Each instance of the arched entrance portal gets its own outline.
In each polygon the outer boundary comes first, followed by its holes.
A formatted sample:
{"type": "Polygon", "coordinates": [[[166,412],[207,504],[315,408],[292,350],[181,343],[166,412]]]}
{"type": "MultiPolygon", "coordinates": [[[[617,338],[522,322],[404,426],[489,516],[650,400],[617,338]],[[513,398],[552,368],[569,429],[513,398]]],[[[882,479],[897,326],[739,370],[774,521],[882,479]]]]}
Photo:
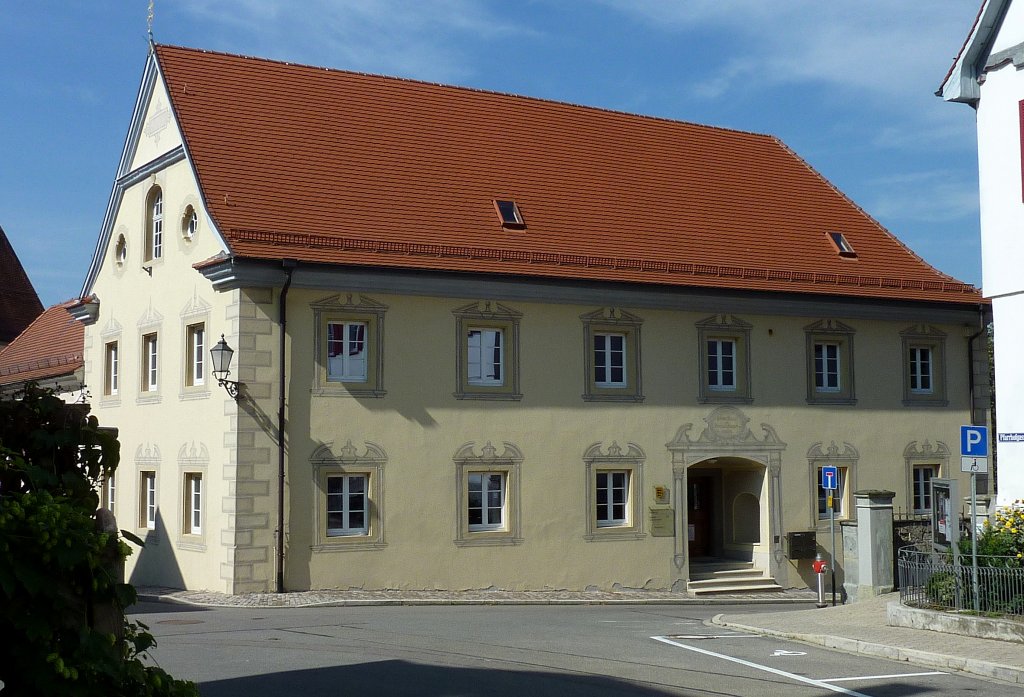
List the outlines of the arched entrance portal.
{"type": "Polygon", "coordinates": [[[675,546],[673,560],[675,575],[682,585],[692,578],[693,567],[713,560],[751,562],[770,576],[777,577],[782,570],[783,553],[781,539],[781,453],[786,447],[769,424],[761,424],[763,437],[756,436],[748,426],[749,418],[740,410],[729,405],[714,410],[704,419],[706,426],[696,438],[691,438],[692,424],[685,424],[679,428],[675,438],[666,446],[672,454],[675,502],[675,546]]]}

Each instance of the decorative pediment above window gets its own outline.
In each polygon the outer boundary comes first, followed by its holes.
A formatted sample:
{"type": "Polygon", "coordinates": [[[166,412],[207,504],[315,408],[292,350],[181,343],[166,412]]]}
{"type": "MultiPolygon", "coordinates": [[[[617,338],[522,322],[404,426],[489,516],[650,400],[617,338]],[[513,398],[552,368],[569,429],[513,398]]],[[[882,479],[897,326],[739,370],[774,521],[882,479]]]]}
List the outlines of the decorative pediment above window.
{"type": "Polygon", "coordinates": [[[180,315],[185,317],[208,314],[211,308],[211,304],[199,297],[194,289],[193,295],[181,310],[180,315]]]}
{"type": "Polygon", "coordinates": [[[162,458],[159,447],[154,443],[143,443],[138,446],[135,453],[135,461],[137,465],[155,465],[160,463],[162,458]]]}
{"type": "Polygon", "coordinates": [[[904,457],[914,459],[948,459],[950,454],[949,448],[944,442],[936,441],[934,447],[930,441],[926,440],[919,446],[917,441],[911,441],[904,450],[904,457]]]}
{"type": "Polygon", "coordinates": [[[177,458],[179,465],[188,466],[204,466],[209,464],[210,458],[207,446],[201,442],[197,443],[194,441],[190,443],[183,443],[179,449],[177,458]]]}
{"type": "Polygon", "coordinates": [[[510,442],[503,442],[504,450],[500,455],[490,441],[480,448],[480,455],[476,454],[474,448],[476,442],[470,441],[459,447],[453,456],[453,460],[460,463],[484,464],[484,465],[496,462],[521,462],[524,458],[519,448],[510,442]]]}
{"type": "Polygon", "coordinates": [[[636,443],[627,443],[625,451],[618,445],[617,441],[613,441],[606,451],[602,451],[602,442],[594,443],[586,449],[583,459],[587,463],[598,461],[611,464],[621,462],[633,463],[645,460],[646,456],[642,449],[636,443]]]}
{"type": "Polygon", "coordinates": [[[497,302],[481,300],[457,308],[452,311],[453,315],[485,320],[493,320],[497,321],[518,319],[522,317],[522,313],[508,307],[497,302]]]}
{"type": "Polygon", "coordinates": [[[907,338],[923,338],[944,339],[948,334],[930,325],[924,324],[917,324],[900,331],[901,336],[907,338]]]}
{"type": "Polygon", "coordinates": [[[111,317],[104,326],[101,332],[101,337],[106,337],[119,335],[122,331],[122,326],[115,318],[111,317]]]}
{"type": "Polygon", "coordinates": [[[804,331],[808,332],[824,334],[851,334],[855,333],[854,328],[837,320],[831,319],[823,319],[804,327],[804,331]]]}
{"type": "Polygon", "coordinates": [[[387,462],[387,455],[381,446],[368,441],[364,443],[364,453],[360,455],[357,447],[353,445],[352,440],[347,440],[345,444],[335,449],[333,442],[325,443],[321,445],[315,450],[310,459],[311,463],[315,465],[324,465],[347,466],[381,464],[387,462]]]}
{"type": "Polygon", "coordinates": [[[708,317],[695,323],[695,327],[706,329],[718,329],[722,330],[726,329],[747,331],[751,329],[753,325],[732,315],[724,314],[717,314],[708,317]]]}
{"type": "Polygon", "coordinates": [[[151,303],[147,309],[139,319],[137,325],[139,328],[148,327],[160,324],[164,320],[163,315],[154,309],[151,303]]]}
{"type": "Polygon", "coordinates": [[[844,442],[841,450],[833,440],[827,448],[822,447],[823,442],[815,442],[809,449],[807,453],[808,459],[816,461],[821,460],[851,462],[856,462],[859,458],[859,453],[856,448],[849,443],[844,442]]]}
{"type": "Polygon", "coordinates": [[[580,319],[586,322],[591,322],[603,325],[633,325],[638,326],[643,323],[642,318],[623,309],[612,307],[605,307],[591,312],[580,315],[580,319]]]}
{"type": "Polygon", "coordinates": [[[349,293],[347,294],[337,294],[323,298],[310,304],[316,310],[334,310],[350,312],[382,312],[387,310],[388,306],[365,296],[349,293]]]}

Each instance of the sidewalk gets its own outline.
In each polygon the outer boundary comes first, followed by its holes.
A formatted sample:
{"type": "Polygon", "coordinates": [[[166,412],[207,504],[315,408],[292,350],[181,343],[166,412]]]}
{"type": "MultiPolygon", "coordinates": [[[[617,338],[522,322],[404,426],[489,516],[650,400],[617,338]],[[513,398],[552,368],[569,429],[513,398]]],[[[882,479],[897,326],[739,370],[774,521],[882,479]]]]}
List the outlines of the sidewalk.
{"type": "Polygon", "coordinates": [[[899,593],[891,593],[849,605],[772,613],[716,615],[712,620],[715,624],[739,630],[785,638],[844,651],[904,661],[941,670],[961,671],[981,676],[1024,685],[1024,644],[1008,641],[984,639],[925,630],[887,626],[887,607],[890,602],[899,602],[899,593]]]}
{"type": "Polygon", "coordinates": [[[254,593],[234,595],[207,591],[189,591],[155,587],[138,587],[137,592],[140,601],[168,601],[207,607],[275,607],[289,608],[323,606],[443,605],[576,605],[599,604],[695,604],[702,605],[725,604],[746,604],[813,603],[817,596],[810,590],[789,590],[778,593],[741,593],[716,596],[712,598],[693,598],[684,593],[665,591],[627,590],[615,591],[512,591],[490,590],[442,591],[371,591],[357,590],[333,591],[329,590],[276,593],[254,593]]]}
{"type": "Polygon", "coordinates": [[[139,587],[139,601],[165,601],[208,607],[233,607],[286,608],[338,606],[435,605],[575,605],[598,604],[642,605],[673,604],[720,605],[797,603],[806,605],[808,609],[773,612],[715,615],[712,623],[742,631],[781,637],[843,651],[903,661],[940,670],[961,671],[1006,682],[1024,684],[1024,644],[887,625],[887,607],[890,602],[899,602],[899,593],[891,593],[853,604],[822,608],[812,607],[817,595],[813,591],[792,590],[768,594],[756,593],[721,595],[710,598],[694,598],[682,593],[637,590],[572,592],[566,591],[521,591],[476,590],[456,592],[434,591],[313,591],[282,593],[257,593],[234,595],[205,591],[190,591],[153,587],[139,587]]]}

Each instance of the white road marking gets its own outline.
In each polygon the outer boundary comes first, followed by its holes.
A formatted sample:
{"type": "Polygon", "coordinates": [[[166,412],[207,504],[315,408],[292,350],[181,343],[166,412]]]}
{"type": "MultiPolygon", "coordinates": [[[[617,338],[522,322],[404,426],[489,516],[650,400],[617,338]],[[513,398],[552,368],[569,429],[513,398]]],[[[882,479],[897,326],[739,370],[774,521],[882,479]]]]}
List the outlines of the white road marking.
{"type": "Polygon", "coordinates": [[[936,671],[931,672],[925,672],[905,674],[880,675],[855,677],[835,678],[824,678],[818,679],[822,682],[829,682],[827,683],[850,681],[874,680],[900,678],[939,675],[946,675],[947,673],[936,671]]]}
{"type": "Polygon", "coordinates": [[[776,657],[781,656],[803,656],[807,655],[806,652],[789,651],[780,649],[775,651],[772,655],[776,657]]]}
{"type": "Polygon", "coordinates": [[[780,676],[852,697],[870,697],[862,693],[850,690],[825,682],[809,678],[723,654],[713,652],[673,641],[666,637],[656,636],[651,638],[657,641],[690,651],[714,657],[780,676]]]}
{"type": "Polygon", "coordinates": [[[714,635],[705,635],[698,634],[694,635],[672,635],[673,639],[699,640],[702,639],[721,639],[744,638],[757,638],[761,635],[726,634],[714,635]]]}

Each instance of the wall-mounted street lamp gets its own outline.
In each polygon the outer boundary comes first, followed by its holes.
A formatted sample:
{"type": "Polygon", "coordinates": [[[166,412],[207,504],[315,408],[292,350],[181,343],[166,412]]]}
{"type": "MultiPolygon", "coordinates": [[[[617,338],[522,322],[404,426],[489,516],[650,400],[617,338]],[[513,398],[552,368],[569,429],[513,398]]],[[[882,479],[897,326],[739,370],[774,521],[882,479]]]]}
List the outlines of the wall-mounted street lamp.
{"type": "Polygon", "coordinates": [[[229,369],[234,351],[226,342],[223,333],[219,342],[210,350],[213,368],[212,373],[217,380],[219,386],[224,387],[228,394],[237,401],[239,394],[239,389],[242,383],[235,381],[228,380],[227,377],[231,374],[229,369]]]}

